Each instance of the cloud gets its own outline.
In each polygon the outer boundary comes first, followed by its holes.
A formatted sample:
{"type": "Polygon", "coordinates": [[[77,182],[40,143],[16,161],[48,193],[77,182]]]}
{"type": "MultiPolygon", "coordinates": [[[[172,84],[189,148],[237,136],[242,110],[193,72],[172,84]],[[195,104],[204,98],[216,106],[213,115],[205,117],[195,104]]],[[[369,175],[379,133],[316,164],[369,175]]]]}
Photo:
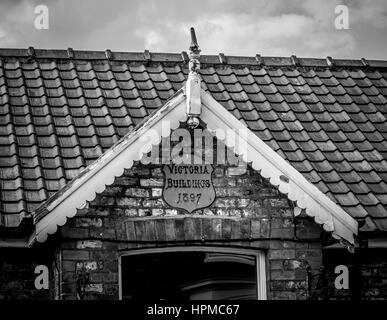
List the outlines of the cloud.
{"type": "Polygon", "coordinates": [[[366,0],[360,1],[358,0],[353,2],[349,2],[348,4],[350,11],[350,19],[352,26],[357,27],[364,26],[364,24],[368,24],[377,29],[387,29],[387,4],[385,0],[366,0]]]}
{"type": "Polygon", "coordinates": [[[338,32],[330,24],[326,24],[322,19],[317,19],[313,16],[309,16],[305,14],[283,14],[264,17],[261,19],[255,19],[246,13],[239,15],[226,15],[205,20],[198,20],[195,25],[199,25],[198,32],[205,35],[201,45],[207,52],[216,53],[220,51],[233,55],[241,55],[241,51],[245,52],[249,55],[261,54],[266,55],[288,55],[295,54],[301,56],[312,56],[349,54],[355,45],[355,40],[351,35],[345,32],[338,32]]]}
{"type": "Polygon", "coordinates": [[[387,32],[387,6],[385,0],[345,0],[341,1],[309,0],[282,1],[278,0],[237,0],[192,1],[178,0],[161,1],[157,0],[130,1],[120,0],[103,1],[99,0],[57,0],[53,1],[27,0],[10,1],[0,1],[0,46],[27,47],[31,45],[42,48],[63,48],[72,47],[76,49],[103,50],[107,48],[119,51],[142,51],[146,49],[165,52],[180,52],[189,48],[189,27],[195,26],[203,54],[216,54],[220,52],[231,55],[253,55],[257,53],[274,56],[278,55],[289,56],[293,54],[304,57],[320,57],[325,56],[357,58],[363,56],[371,58],[385,58],[387,54],[387,44],[384,37],[387,32]],[[50,16],[50,30],[37,31],[33,26],[34,10],[35,5],[46,2],[49,8],[50,16]],[[334,26],[335,13],[334,9],[337,4],[346,4],[349,9],[350,30],[336,30],[334,26]]]}
{"type": "Polygon", "coordinates": [[[5,1],[1,3],[0,16],[0,46],[11,46],[15,44],[24,39],[25,35],[24,29],[26,29],[26,25],[31,24],[33,27],[33,19],[34,17],[32,4],[26,0],[20,1],[5,1]]]}

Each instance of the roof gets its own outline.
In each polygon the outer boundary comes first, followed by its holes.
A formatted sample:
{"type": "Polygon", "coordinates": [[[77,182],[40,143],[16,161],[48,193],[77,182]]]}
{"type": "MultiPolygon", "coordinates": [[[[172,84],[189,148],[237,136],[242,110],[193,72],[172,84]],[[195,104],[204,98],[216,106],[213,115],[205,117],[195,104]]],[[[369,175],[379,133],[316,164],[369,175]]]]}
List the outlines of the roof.
{"type": "MultiPolygon", "coordinates": [[[[0,74],[0,184],[2,225],[16,227],[25,215],[34,211],[37,207],[65,185],[153,111],[161,107],[184,84],[187,74],[187,54],[126,53],[61,50],[32,50],[0,49],[0,74]]],[[[201,56],[202,87],[236,117],[243,122],[261,139],[302,174],[309,181],[358,221],[368,223],[362,228],[387,230],[387,140],[386,114],[387,110],[387,61],[346,60],[256,57],[227,57],[222,54],[218,56],[201,56]]]]}
{"type": "MultiPolygon", "coordinates": [[[[220,136],[223,142],[249,164],[281,192],[285,194],[295,205],[294,215],[298,215],[303,211],[311,217],[335,238],[340,240],[350,251],[354,244],[354,236],[358,234],[358,223],[339,206],[331,200],[279,155],[235,117],[200,87],[197,72],[193,71],[189,75],[184,89],[180,90],[159,109],[151,114],[147,120],[143,121],[93,163],[48,200],[42,203],[34,213],[34,226],[33,231],[26,243],[30,246],[38,242],[45,242],[50,234],[54,234],[58,228],[66,223],[68,218],[74,217],[79,209],[84,208],[88,201],[92,201],[97,195],[105,190],[106,186],[114,183],[116,177],[121,177],[125,169],[130,169],[136,162],[142,158],[145,152],[161,142],[161,137],[166,137],[182,123],[189,122],[193,113],[197,116],[200,123],[215,136],[220,136]],[[223,140],[225,132],[233,132],[233,138],[229,136],[223,140]]],[[[178,218],[184,218],[183,214],[178,218]]]]}

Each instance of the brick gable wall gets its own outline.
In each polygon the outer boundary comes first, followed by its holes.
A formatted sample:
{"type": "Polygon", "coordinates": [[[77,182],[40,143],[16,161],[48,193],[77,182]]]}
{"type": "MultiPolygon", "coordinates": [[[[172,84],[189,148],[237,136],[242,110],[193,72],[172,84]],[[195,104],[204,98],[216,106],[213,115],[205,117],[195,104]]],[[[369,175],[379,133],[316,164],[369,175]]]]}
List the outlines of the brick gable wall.
{"type": "Polygon", "coordinates": [[[18,248],[2,248],[0,251],[0,300],[12,300],[16,299],[29,300],[38,300],[55,299],[55,289],[59,284],[54,282],[57,277],[53,274],[56,274],[55,261],[58,263],[55,258],[57,253],[54,247],[50,245],[45,245],[38,248],[24,249],[18,248]],[[49,269],[49,290],[36,290],[34,282],[37,275],[34,272],[37,265],[46,265],[49,269]]]}
{"type": "Polygon", "coordinates": [[[213,179],[217,197],[210,207],[188,214],[182,210],[170,208],[161,197],[164,181],[161,165],[146,165],[139,162],[127,170],[91,202],[64,225],[59,232],[48,238],[47,245],[40,245],[34,249],[2,249],[0,253],[0,299],[20,298],[25,299],[119,299],[119,257],[131,250],[177,246],[201,246],[242,248],[263,251],[266,257],[267,299],[381,299],[386,298],[386,263],[380,250],[366,250],[360,255],[349,254],[346,250],[323,251],[321,247],[325,233],[311,218],[303,216],[294,217],[293,204],[254,169],[237,167],[232,163],[214,166],[213,179]],[[37,291],[34,287],[34,269],[37,264],[46,264],[50,269],[50,290],[37,291]],[[334,285],[334,269],[339,263],[350,267],[350,290],[335,290],[334,285]],[[324,273],[320,270],[324,264],[324,273]]]}
{"type": "Polygon", "coordinates": [[[321,240],[322,228],[307,217],[294,218],[292,203],[265,179],[249,166],[240,168],[229,163],[214,166],[213,181],[217,197],[210,207],[188,214],[182,210],[169,207],[162,198],[162,190],[164,183],[162,165],[145,165],[138,162],[131,169],[127,170],[82,210],[61,229],[62,266],[63,282],[61,292],[63,299],[75,299],[77,294],[77,276],[86,270],[89,274],[89,283],[85,287],[84,299],[118,299],[118,257],[128,250],[151,248],[163,246],[183,246],[192,245],[203,246],[238,247],[264,251],[266,257],[268,299],[304,299],[309,296],[307,266],[311,267],[313,272],[318,272],[322,262],[321,240]]]}

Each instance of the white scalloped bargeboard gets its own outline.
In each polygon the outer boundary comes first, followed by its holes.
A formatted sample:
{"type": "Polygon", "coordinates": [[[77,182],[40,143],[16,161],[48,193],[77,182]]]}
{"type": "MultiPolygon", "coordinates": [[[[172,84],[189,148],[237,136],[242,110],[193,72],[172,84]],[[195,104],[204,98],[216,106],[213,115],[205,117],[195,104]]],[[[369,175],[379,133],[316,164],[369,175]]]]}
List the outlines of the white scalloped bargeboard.
{"type": "MultiPolygon", "coordinates": [[[[354,244],[354,236],[357,232],[357,222],[313,185],[306,180],[302,175],[289,164],[208,94],[202,91],[202,109],[201,120],[207,124],[207,129],[211,131],[229,147],[234,149],[235,153],[239,155],[265,178],[269,179],[270,183],[275,186],[291,200],[296,202],[298,207],[314,218],[317,224],[322,224],[325,230],[333,233],[333,237],[342,239],[352,245],[354,244]],[[226,130],[233,130],[241,139],[229,139],[223,135],[226,130]],[[236,145],[236,141],[242,141],[243,145],[236,145]]],[[[113,183],[115,178],[122,175],[124,170],[132,167],[134,161],[139,160],[143,154],[151,150],[152,146],[160,143],[162,137],[167,136],[183,122],[187,119],[184,95],[181,93],[172,99],[145,123],[140,127],[123,138],[118,144],[108,151],[98,160],[88,168],[89,172],[74,183],[63,195],[47,207],[49,213],[36,224],[36,238],[38,242],[43,242],[47,239],[47,235],[56,232],[58,226],[64,225],[67,219],[74,216],[79,208],[83,206],[87,201],[91,201],[109,185],[113,183]],[[153,133],[146,142],[140,138],[148,132],[151,128],[153,133]],[[162,124],[163,121],[168,121],[170,129],[165,131],[162,124]]],[[[297,215],[301,210],[296,210],[297,215]]]]}
{"type": "Polygon", "coordinates": [[[334,203],[314,185],[306,180],[305,177],[282,158],[242,123],[229,112],[224,112],[224,108],[207,93],[203,91],[202,96],[203,109],[201,119],[207,123],[207,129],[214,132],[219,139],[223,139],[228,147],[233,147],[236,153],[243,156],[244,161],[252,163],[252,167],[259,172],[263,177],[268,179],[272,185],[278,187],[279,191],[287,195],[290,200],[295,201],[300,209],[305,209],[306,214],[314,218],[317,224],[322,224],[326,231],[332,232],[334,237],[342,239],[352,245],[354,245],[354,236],[358,231],[358,226],[357,221],[348,214],[340,207],[334,203]],[[225,139],[221,131],[228,130],[239,132],[245,132],[245,134],[240,136],[247,148],[242,148],[233,144],[239,140],[225,139]],[[287,179],[280,179],[285,176],[287,179]]]}
{"type": "Polygon", "coordinates": [[[67,219],[75,216],[78,209],[94,199],[97,193],[103,192],[107,186],[113,184],[115,177],[121,176],[125,169],[131,168],[134,162],[141,159],[142,155],[151,149],[153,145],[160,143],[162,136],[169,135],[171,131],[179,127],[180,123],[186,121],[184,97],[182,94],[176,97],[163,107],[141,127],[125,136],[116,146],[114,146],[89,167],[89,171],[79,181],[73,180],[73,186],[66,191],[63,195],[47,207],[49,213],[40,220],[36,225],[36,241],[41,242],[46,241],[48,234],[52,234],[56,232],[58,226],[62,226],[66,223],[67,219]],[[169,132],[165,132],[165,127],[162,122],[164,120],[169,122],[169,132]],[[145,134],[149,138],[145,143],[144,138],[145,134]],[[157,131],[157,135],[153,134],[157,131]]]}

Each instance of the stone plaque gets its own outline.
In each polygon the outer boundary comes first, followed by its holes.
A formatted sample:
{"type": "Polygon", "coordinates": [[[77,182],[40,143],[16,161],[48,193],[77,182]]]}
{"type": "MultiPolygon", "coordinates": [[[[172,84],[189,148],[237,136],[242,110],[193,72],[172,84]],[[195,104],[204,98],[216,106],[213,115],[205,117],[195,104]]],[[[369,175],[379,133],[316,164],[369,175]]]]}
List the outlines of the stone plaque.
{"type": "Polygon", "coordinates": [[[215,190],[213,186],[212,178],[213,166],[209,164],[172,164],[168,165],[164,165],[163,170],[165,178],[163,193],[163,197],[166,203],[175,208],[183,209],[190,213],[197,210],[210,206],[215,199],[215,190]]]}

